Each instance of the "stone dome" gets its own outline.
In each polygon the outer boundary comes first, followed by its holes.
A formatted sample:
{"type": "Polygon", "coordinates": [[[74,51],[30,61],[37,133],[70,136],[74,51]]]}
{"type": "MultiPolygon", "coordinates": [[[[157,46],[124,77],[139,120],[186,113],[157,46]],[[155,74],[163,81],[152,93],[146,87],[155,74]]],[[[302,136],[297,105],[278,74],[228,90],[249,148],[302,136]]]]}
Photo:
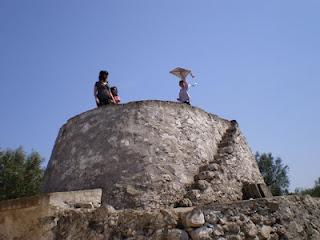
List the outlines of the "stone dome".
{"type": "Polygon", "coordinates": [[[159,101],[142,101],[116,105],[110,105],[88,111],[72,118],[60,128],[45,175],[43,192],[52,192],[102,188],[103,192],[103,204],[111,205],[118,209],[127,208],[152,208],[162,206],[194,205],[212,202],[221,202],[238,200],[242,199],[242,189],[244,184],[249,183],[257,184],[264,183],[252,153],[236,122],[226,120],[195,107],[179,103],[159,101]]]}

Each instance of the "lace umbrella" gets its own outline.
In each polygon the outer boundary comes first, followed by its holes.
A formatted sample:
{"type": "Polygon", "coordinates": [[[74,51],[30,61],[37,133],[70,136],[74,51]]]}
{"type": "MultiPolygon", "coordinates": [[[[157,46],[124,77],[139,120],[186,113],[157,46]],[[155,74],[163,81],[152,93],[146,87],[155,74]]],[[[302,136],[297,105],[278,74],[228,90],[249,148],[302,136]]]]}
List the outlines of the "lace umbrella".
{"type": "Polygon", "coordinates": [[[170,71],[170,73],[176,76],[182,80],[185,80],[188,75],[190,74],[191,77],[194,78],[194,76],[191,71],[191,70],[186,69],[179,67],[176,68],[170,71]]]}

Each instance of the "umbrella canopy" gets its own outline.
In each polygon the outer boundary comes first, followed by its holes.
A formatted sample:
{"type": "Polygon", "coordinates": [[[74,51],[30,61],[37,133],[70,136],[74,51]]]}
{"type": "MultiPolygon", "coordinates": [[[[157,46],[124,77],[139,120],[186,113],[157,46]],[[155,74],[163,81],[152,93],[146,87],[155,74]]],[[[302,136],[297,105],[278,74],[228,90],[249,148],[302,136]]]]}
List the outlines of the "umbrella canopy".
{"type": "Polygon", "coordinates": [[[181,79],[186,79],[186,78],[189,74],[193,77],[194,77],[191,72],[191,70],[186,69],[179,67],[176,68],[170,71],[170,73],[180,78],[181,79]]]}

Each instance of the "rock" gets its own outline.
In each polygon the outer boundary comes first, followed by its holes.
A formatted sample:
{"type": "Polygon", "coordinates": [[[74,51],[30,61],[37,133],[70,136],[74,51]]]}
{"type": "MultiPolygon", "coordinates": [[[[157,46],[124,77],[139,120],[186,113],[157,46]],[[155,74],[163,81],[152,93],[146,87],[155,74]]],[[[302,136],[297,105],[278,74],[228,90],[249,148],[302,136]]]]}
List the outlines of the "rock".
{"type": "Polygon", "coordinates": [[[248,224],[244,224],[243,228],[243,232],[244,232],[246,236],[250,237],[254,237],[258,235],[258,230],[255,224],[251,223],[246,223],[248,224]]]}
{"type": "Polygon", "coordinates": [[[200,180],[207,180],[209,181],[215,178],[216,175],[215,172],[211,171],[204,171],[200,172],[197,176],[197,179],[200,180]]]}
{"type": "Polygon", "coordinates": [[[193,190],[188,191],[188,199],[189,197],[192,201],[193,200],[197,201],[201,196],[200,190],[196,189],[191,189],[193,190]]]}
{"type": "Polygon", "coordinates": [[[240,231],[240,227],[237,223],[231,222],[227,222],[229,223],[226,223],[223,227],[226,232],[238,234],[240,231]]]}
{"type": "Polygon", "coordinates": [[[270,235],[270,239],[268,240],[279,240],[279,235],[277,233],[273,233],[270,235]]]}
{"type": "Polygon", "coordinates": [[[109,205],[105,205],[104,207],[108,213],[113,213],[117,211],[112,207],[114,206],[109,205]]]}
{"type": "Polygon", "coordinates": [[[165,174],[162,176],[164,181],[172,181],[172,178],[169,174],[165,174]]]}
{"type": "Polygon", "coordinates": [[[158,240],[166,239],[175,240],[189,240],[189,238],[188,234],[184,230],[178,229],[166,229],[168,230],[163,229],[162,230],[158,230],[156,234],[153,238],[153,239],[158,240]]]}
{"type": "Polygon", "coordinates": [[[234,150],[233,147],[229,146],[227,147],[225,147],[224,151],[229,154],[233,153],[234,150]]]}
{"type": "Polygon", "coordinates": [[[219,217],[218,217],[217,213],[221,213],[219,212],[218,212],[210,210],[206,210],[205,212],[204,210],[205,221],[211,224],[215,224],[219,221],[219,217]]]}
{"type": "Polygon", "coordinates": [[[177,205],[179,207],[191,207],[193,205],[191,200],[188,198],[184,198],[178,202],[177,205]]]}
{"type": "Polygon", "coordinates": [[[313,229],[311,233],[311,235],[310,240],[319,240],[320,238],[320,232],[314,229],[313,229]]]}
{"type": "Polygon", "coordinates": [[[219,223],[223,225],[227,224],[228,222],[226,218],[227,217],[221,217],[223,218],[219,218],[219,223]]]}
{"type": "Polygon", "coordinates": [[[228,235],[227,238],[227,240],[241,240],[241,237],[238,235],[228,235]]]}
{"type": "Polygon", "coordinates": [[[275,224],[274,229],[273,231],[275,232],[280,236],[284,235],[286,234],[286,230],[285,227],[279,224],[275,224]]]}
{"type": "Polygon", "coordinates": [[[249,217],[244,214],[240,214],[240,220],[245,223],[249,222],[250,221],[249,217]]]}
{"type": "Polygon", "coordinates": [[[219,169],[219,164],[213,163],[212,163],[207,166],[207,170],[212,171],[218,171],[219,169]]]}
{"type": "Polygon", "coordinates": [[[201,190],[203,191],[210,187],[211,185],[210,183],[205,180],[198,180],[196,183],[196,187],[201,190]]]}
{"type": "Polygon", "coordinates": [[[276,223],[276,218],[272,217],[266,219],[265,218],[263,222],[264,224],[265,225],[269,225],[270,226],[276,223]]]}
{"type": "Polygon", "coordinates": [[[213,231],[212,228],[202,227],[200,228],[198,228],[190,232],[191,238],[193,240],[209,240],[211,239],[210,235],[212,232],[213,231]]]}
{"type": "Polygon", "coordinates": [[[229,220],[233,222],[238,222],[240,220],[240,216],[232,216],[228,218],[230,219],[229,220]]]}
{"type": "Polygon", "coordinates": [[[222,226],[218,224],[218,226],[217,224],[213,231],[213,235],[216,236],[223,236],[224,234],[224,228],[222,226]]]}
{"type": "Polygon", "coordinates": [[[166,224],[166,226],[172,228],[177,225],[178,217],[174,212],[167,209],[160,209],[160,211],[163,217],[163,220],[166,224]]]}
{"type": "Polygon", "coordinates": [[[251,221],[256,224],[260,224],[261,222],[261,218],[263,217],[258,214],[253,214],[251,217],[251,221]]]}
{"type": "Polygon", "coordinates": [[[270,238],[270,234],[272,231],[272,227],[264,225],[263,225],[260,231],[260,235],[262,239],[268,239],[270,238]]]}
{"type": "Polygon", "coordinates": [[[140,192],[132,186],[131,185],[127,185],[126,187],[126,191],[129,195],[136,196],[134,195],[139,195],[140,192]]]}
{"type": "Polygon", "coordinates": [[[193,210],[185,215],[185,224],[186,228],[193,227],[198,227],[202,226],[205,222],[204,216],[203,212],[199,209],[193,209],[193,210]]]}
{"type": "Polygon", "coordinates": [[[187,232],[180,229],[174,229],[170,230],[168,234],[168,238],[174,240],[173,236],[172,236],[173,234],[178,237],[180,237],[176,239],[179,240],[189,240],[189,236],[187,232]]]}

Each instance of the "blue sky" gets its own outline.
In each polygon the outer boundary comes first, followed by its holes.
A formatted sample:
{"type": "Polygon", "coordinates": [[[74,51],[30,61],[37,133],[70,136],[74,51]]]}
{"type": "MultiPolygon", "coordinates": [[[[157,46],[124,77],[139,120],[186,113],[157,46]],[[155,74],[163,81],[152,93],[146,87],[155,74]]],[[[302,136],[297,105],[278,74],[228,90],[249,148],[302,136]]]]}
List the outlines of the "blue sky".
{"type": "Polygon", "coordinates": [[[229,1],[203,0],[199,1],[165,0],[158,1],[142,0],[97,0],[93,1],[75,0],[33,0],[29,1],[0,0],[0,111],[0,148],[15,148],[21,145],[29,152],[33,149],[38,151],[48,160],[59,129],[70,117],[95,107],[92,89],[101,68],[108,70],[111,84],[118,86],[123,102],[147,99],[175,100],[179,90],[176,79],[168,73],[172,68],[179,66],[192,69],[199,85],[191,90],[192,104],[224,118],[237,120],[253,151],[270,152],[276,157],[281,157],[290,168],[291,189],[298,187],[311,187],[320,174],[319,152],[320,118],[319,107],[320,77],[320,2],[316,0],[301,1],[291,0],[281,0],[259,1],[255,0],[229,1]]]}

